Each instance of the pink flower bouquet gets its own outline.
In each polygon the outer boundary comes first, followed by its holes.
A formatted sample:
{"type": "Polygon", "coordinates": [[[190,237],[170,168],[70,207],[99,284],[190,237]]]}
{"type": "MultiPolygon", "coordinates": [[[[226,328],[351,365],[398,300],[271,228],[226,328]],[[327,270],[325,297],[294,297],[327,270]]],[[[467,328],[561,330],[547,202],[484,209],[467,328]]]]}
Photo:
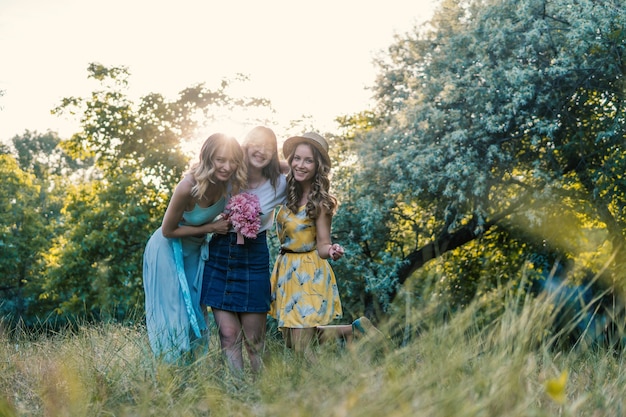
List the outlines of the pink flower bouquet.
{"type": "Polygon", "coordinates": [[[225,208],[225,216],[231,223],[237,234],[237,244],[244,244],[244,237],[251,238],[256,238],[261,225],[261,210],[259,198],[253,194],[244,192],[231,197],[225,208]]]}

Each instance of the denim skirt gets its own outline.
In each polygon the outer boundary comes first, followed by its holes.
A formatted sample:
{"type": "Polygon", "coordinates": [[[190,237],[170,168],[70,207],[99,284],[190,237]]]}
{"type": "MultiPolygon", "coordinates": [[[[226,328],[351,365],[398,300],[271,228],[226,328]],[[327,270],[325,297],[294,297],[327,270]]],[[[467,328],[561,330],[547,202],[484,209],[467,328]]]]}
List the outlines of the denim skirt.
{"type": "Polygon", "coordinates": [[[209,255],[204,267],[201,300],[201,304],[214,308],[234,312],[268,313],[270,306],[270,281],[269,250],[265,230],[254,239],[245,238],[243,244],[237,244],[237,233],[229,233],[225,235],[214,235],[209,243],[209,255]]]}

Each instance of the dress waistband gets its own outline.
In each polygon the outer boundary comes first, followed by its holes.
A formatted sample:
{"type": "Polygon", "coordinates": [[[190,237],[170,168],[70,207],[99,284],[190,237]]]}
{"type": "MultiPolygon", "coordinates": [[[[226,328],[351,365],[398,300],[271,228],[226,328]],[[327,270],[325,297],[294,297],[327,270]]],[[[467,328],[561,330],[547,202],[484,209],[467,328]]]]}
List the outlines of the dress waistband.
{"type": "Polygon", "coordinates": [[[281,247],[279,250],[279,252],[282,256],[283,255],[287,253],[301,253],[301,254],[313,252],[317,249],[315,249],[308,251],[295,251],[285,248],[281,247]]]}

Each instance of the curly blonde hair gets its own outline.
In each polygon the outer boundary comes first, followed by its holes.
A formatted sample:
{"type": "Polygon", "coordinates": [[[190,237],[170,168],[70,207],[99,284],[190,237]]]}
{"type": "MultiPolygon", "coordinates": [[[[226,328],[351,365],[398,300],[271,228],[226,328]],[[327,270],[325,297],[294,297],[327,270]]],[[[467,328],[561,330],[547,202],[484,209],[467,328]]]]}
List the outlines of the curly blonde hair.
{"type": "Polygon", "coordinates": [[[216,133],[209,136],[202,145],[198,161],[189,169],[188,174],[192,175],[195,181],[194,185],[191,192],[192,196],[200,200],[206,198],[205,194],[211,185],[216,186],[220,191],[220,196],[224,196],[228,191],[228,183],[233,187],[231,192],[236,193],[247,185],[247,171],[242,148],[239,143],[234,137],[221,133],[216,133]],[[235,171],[227,184],[220,181],[215,178],[215,171],[214,158],[216,153],[221,149],[225,149],[236,166],[235,171]]]}
{"type": "MultiPolygon", "coordinates": [[[[330,215],[334,214],[338,205],[337,199],[329,193],[330,187],[330,165],[327,164],[319,151],[313,146],[305,142],[301,143],[309,146],[313,153],[315,159],[316,171],[306,205],[306,212],[308,217],[314,220],[320,216],[323,208],[330,215]]],[[[287,206],[293,213],[297,213],[298,209],[298,204],[303,194],[302,186],[297,182],[293,176],[293,170],[287,176],[287,206]]],[[[288,163],[290,167],[295,153],[292,153],[288,158],[288,163]]]]}

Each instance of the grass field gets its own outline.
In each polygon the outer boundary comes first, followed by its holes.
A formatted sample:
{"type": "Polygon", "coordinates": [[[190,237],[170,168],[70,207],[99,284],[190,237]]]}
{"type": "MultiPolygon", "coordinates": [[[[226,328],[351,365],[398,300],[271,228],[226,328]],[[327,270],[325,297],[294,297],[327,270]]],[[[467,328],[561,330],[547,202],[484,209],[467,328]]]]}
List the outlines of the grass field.
{"type": "Polygon", "coordinates": [[[380,328],[389,336],[365,338],[348,347],[333,344],[320,346],[316,363],[306,362],[285,349],[278,333],[269,333],[265,368],[259,376],[235,376],[224,366],[214,331],[208,351],[183,365],[169,365],[156,361],[150,353],[144,327],[140,325],[107,324],[79,326],[46,336],[17,331],[4,331],[0,344],[0,416],[361,416],[366,417],[431,416],[626,416],[626,378],[622,352],[578,346],[557,349],[549,329],[554,309],[550,302],[529,299],[511,303],[499,311],[486,315],[484,305],[476,303],[459,313],[441,317],[432,307],[412,310],[410,314],[398,314],[380,328]]]}

